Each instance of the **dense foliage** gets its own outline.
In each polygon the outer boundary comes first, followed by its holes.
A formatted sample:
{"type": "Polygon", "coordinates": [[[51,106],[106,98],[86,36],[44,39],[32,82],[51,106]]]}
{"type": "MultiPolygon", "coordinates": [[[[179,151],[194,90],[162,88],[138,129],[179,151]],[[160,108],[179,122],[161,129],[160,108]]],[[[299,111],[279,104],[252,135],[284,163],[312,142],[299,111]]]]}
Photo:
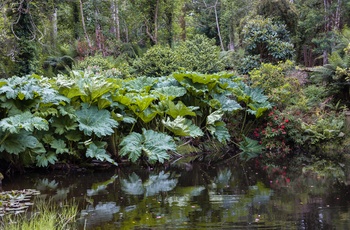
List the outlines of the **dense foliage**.
{"type": "MultiPolygon", "coordinates": [[[[176,146],[183,142],[182,138],[200,138],[208,135],[222,143],[227,143],[232,138],[223,120],[224,116],[234,116],[239,113],[246,113],[258,118],[271,107],[266,97],[257,89],[253,89],[244,84],[243,79],[227,73],[209,75],[205,75],[192,72],[184,73],[175,73],[171,76],[158,78],[144,77],[126,79],[114,78],[109,78],[89,72],[80,72],[74,71],[70,76],[58,75],[56,79],[52,79],[35,75],[28,75],[24,77],[13,77],[2,81],[0,91],[1,97],[2,119],[0,123],[1,129],[1,141],[0,146],[3,160],[8,161],[16,166],[36,164],[38,166],[47,166],[63,160],[77,162],[92,158],[117,164],[119,157],[127,156],[133,162],[144,156],[151,165],[158,162],[162,163],[170,158],[172,152],[176,152],[176,146]]],[[[241,134],[236,134],[235,138],[239,138],[241,134]]]]}
{"type": "MultiPolygon", "coordinates": [[[[244,49],[247,55],[260,55],[259,59],[255,59],[256,64],[244,59],[245,65],[233,66],[233,68],[247,72],[257,66],[260,62],[284,60],[294,57],[298,64],[309,66],[328,63],[328,55],[334,51],[337,31],[349,25],[349,4],[343,1],[323,1],[309,0],[305,1],[269,0],[260,1],[254,0],[245,1],[239,0],[216,0],[194,1],[185,0],[165,1],[154,0],[150,1],[132,1],[120,0],[106,1],[84,0],[74,1],[68,0],[43,2],[38,0],[22,1],[18,0],[14,1],[5,0],[0,3],[1,14],[0,25],[0,71],[2,77],[10,77],[16,74],[21,75],[45,72],[50,65],[54,71],[62,71],[65,65],[71,68],[71,59],[80,60],[95,54],[126,60],[131,65],[136,57],[142,58],[144,52],[154,45],[165,45],[181,52],[179,65],[189,71],[210,72],[223,69],[218,61],[208,62],[208,58],[214,58],[216,51],[204,43],[204,37],[214,40],[217,50],[235,52],[244,49]],[[203,57],[200,52],[211,52],[213,56],[203,57]],[[185,53],[183,49],[189,49],[185,53]]],[[[231,69],[232,63],[227,63],[231,69]]]]}
{"type": "Polygon", "coordinates": [[[123,0],[103,1],[88,0],[70,1],[13,1],[5,0],[0,3],[0,74],[3,79],[0,83],[0,146],[1,168],[20,168],[34,165],[44,167],[58,163],[89,163],[93,160],[106,161],[115,164],[126,159],[132,162],[144,161],[148,164],[162,163],[190,152],[212,153],[216,149],[220,154],[207,154],[210,160],[236,156],[245,161],[253,159],[263,164],[282,165],[288,162],[286,158],[304,160],[302,152],[312,152],[305,163],[321,159],[338,162],[343,161],[349,146],[347,125],[345,117],[350,97],[349,91],[350,69],[349,5],[342,1],[213,0],[200,1],[178,0],[127,1],[123,0]]]}

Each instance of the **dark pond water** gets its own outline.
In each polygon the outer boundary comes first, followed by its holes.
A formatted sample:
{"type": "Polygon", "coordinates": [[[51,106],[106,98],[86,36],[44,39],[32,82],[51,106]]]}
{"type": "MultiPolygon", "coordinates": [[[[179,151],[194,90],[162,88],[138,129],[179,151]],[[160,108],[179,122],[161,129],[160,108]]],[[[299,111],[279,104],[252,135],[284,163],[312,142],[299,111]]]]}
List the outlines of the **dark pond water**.
{"type": "Polygon", "coordinates": [[[58,201],[73,199],[79,203],[79,229],[86,229],[350,229],[350,202],[349,187],[337,185],[333,181],[313,176],[278,174],[268,176],[262,172],[258,172],[234,163],[212,167],[198,164],[172,168],[145,169],[140,167],[135,169],[129,168],[114,169],[102,172],[67,174],[58,173],[34,174],[28,174],[5,181],[2,190],[33,188],[41,191],[42,196],[47,196],[58,201]]]}

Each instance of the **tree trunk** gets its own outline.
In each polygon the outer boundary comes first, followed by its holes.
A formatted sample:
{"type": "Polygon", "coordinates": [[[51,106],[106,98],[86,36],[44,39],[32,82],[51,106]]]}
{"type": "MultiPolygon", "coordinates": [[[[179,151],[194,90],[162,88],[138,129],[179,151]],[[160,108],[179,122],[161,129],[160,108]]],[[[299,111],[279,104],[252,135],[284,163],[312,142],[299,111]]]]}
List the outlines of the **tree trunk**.
{"type": "Polygon", "coordinates": [[[102,49],[101,38],[101,26],[98,20],[98,14],[99,14],[97,9],[96,8],[94,13],[95,15],[95,34],[96,46],[97,46],[99,51],[103,50],[102,49]]]}
{"type": "Polygon", "coordinates": [[[57,7],[55,7],[54,10],[54,12],[52,16],[52,36],[53,46],[56,47],[57,36],[58,32],[57,21],[57,7]]]}
{"type": "Polygon", "coordinates": [[[187,13],[186,10],[186,4],[184,3],[183,7],[182,5],[180,20],[179,18],[181,31],[181,36],[180,36],[182,41],[185,41],[186,39],[186,19],[185,21],[186,13],[187,13]]]}
{"type": "Polygon", "coordinates": [[[219,21],[218,14],[217,10],[218,0],[216,0],[214,5],[212,6],[208,6],[208,5],[205,0],[203,0],[203,2],[205,6],[207,9],[212,8],[214,9],[215,19],[216,23],[216,27],[217,31],[220,44],[221,49],[222,51],[226,50],[224,48],[222,39],[220,30],[220,26],[219,21]]]}
{"type": "Polygon", "coordinates": [[[120,41],[120,27],[119,10],[119,0],[112,0],[111,6],[112,18],[113,22],[111,27],[111,31],[114,35],[117,40],[120,41]]]}
{"type": "MultiPolygon", "coordinates": [[[[324,0],[324,11],[325,15],[324,17],[325,25],[325,29],[324,27],[325,33],[326,33],[332,30],[332,22],[329,11],[331,3],[330,4],[329,0],[324,0]]],[[[325,50],[323,52],[323,65],[328,64],[328,52],[329,51],[325,50]]]]}
{"type": "Polygon", "coordinates": [[[87,33],[86,26],[85,27],[85,22],[83,10],[83,4],[82,0],[79,0],[80,5],[80,9],[82,24],[83,29],[86,41],[87,41],[90,51],[88,52],[91,52],[92,48],[91,42],[87,33]]]}
{"type": "Polygon", "coordinates": [[[159,0],[156,1],[156,6],[153,13],[152,9],[149,13],[150,13],[150,15],[151,23],[148,23],[146,19],[145,25],[146,27],[146,33],[149,37],[152,45],[156,45],[158,42],[158,22],[159,4],[159,0]],[[152,25],[149,25],[150,24],[152,25]]]}
{"type": "Polygon", "coordinates": [[[76,1],[72,1],[72,7],[73,23],[73,28],[72,33],[75,39],[79,39],[79,30],[80,24],[79,20],[80,16],[79,14],[80,10],[80,7],[79,7],[77,2],[76,1]]]}
{"type": "Polygon", "coordinates": [[[217,8],[218,0],[216,0],[214,7],[214,10],[216,22],[217,31],[220,43],[220,48],[221,46],[222,51],[225,51],[221,35],[219,21],[218,17],[217,8]]]}
{"type": "Polygon", "coordinates": [[[234,36],[234,34],[233,33],[229,33],[229,39],[228,50],[233,51],[235,51],[234,36]]]}
{"type": "Polygon", "coordinates": [[[168,33],[166,39],[169,46],[172,47],[173,43],[173,29],[174,11],[174,4],[173,0],[169,0],[171,1],[169,2],[166,0],[164,0],[165,8],[166,6],[164,13],[165,17],[166,29],[168,33]]]}
{"type": "Polygon", "coordinates": [[[340,23],[341,9],[342,1],[340,0],[338,0],[337,3],[336,11],[335,16],[335,20],[334,25],[336,30],[339,30],[340,28],[340,23]]]}

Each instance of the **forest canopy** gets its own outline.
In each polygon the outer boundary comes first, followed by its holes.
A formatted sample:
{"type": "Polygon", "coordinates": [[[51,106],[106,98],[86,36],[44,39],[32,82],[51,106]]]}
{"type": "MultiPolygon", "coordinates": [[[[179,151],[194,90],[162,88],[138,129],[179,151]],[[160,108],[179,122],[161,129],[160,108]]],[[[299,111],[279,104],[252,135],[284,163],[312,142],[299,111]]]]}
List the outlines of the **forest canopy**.
{"type": "Polygon", "coordinates": [[[294,59],[298,64],[309,67],[328,63],[328,56],[335,48],[336,32],[347,26],[350,21],[349,11],[350,5],[343,1],[327,0],[323,1],[317,0],[298,1],[288,0],[179,0],[53,0],[46,1],[33,0],[4,0],[0,5],[1,12],[0,25],[0,76],[5,77],[50,71],[56,73],[72,66],[75,62],[97,54],[103,57],[112,57],[114,62],[111,67],[131,65],[135,59],[143,56],[147,50],[156,45],[176,49],[182,47],[181,43],[192,40],[197,34],[213,40],[218,49],[226,58],[225,69],[236,69],[246,72],[258,66],[262,62],[294,59]],[[245,64],[238,67],[237,63],[245,64]]]}

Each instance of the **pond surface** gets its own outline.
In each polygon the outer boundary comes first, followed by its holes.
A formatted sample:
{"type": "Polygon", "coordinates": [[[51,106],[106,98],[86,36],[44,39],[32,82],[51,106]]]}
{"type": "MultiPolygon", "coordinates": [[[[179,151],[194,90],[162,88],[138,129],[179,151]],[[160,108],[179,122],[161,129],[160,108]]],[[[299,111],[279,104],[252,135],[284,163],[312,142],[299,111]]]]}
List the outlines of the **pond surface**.
{"type": "Polygon", "coordinates": [[[241,165],[234,163],[229,164],[213,167],[197,164],[192,165],[186,164],[182,167],[149,169],[141,168],[123,168],[110,170],[102,172],[92,172],[69,174],[56,173],[34,174],[27,174],[5,181],[2,190],[22,189],[31,188],[41,191],[41,196],[46,196],[58,201],[73,199],[79,203],[79,229],[86,229],[350,229],[350,200],[349,187],[342,185],[336,185],[334,181],[312,176],[301,175],[275,174],[268,176],[262,172],[257,172],[241,165]]]}

